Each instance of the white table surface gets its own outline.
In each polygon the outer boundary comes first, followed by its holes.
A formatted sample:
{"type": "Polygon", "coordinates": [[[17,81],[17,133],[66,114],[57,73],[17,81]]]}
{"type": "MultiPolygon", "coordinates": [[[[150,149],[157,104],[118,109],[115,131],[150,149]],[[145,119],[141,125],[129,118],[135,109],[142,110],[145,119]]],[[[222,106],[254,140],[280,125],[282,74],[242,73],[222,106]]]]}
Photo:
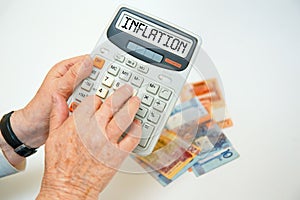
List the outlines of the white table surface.
{"type": "MultiPolygon", "coordinates": [[[[229,110],[235,125],[224,131],[241,155],[239,159],[198,178],[191,173],[187,173],[165,189],[147,174],[137,175],[118,173],[101,195],[102,199],[142,200],[191,199],[215,200],[219,199],[242,200],[300,200],[300,158],[299,147],[300,139],[299,124],[300,100],[299,96],[300,56],[300,2],[296,0],[266,1],[253,0],[239,1],[235,0],[221,1],[188,0],[182,1],[173,0],[129,1],[102,1],[98,0],[78,1],[73,0],[63,1],[56,0],[42,1],[36,0],[16,1],[0,0],[0,114],[23,107],[34,95],[51,66],[63,59],[90,52],[119,4],[124,3],[140,9],[199,34],[203,39],[203,48],[214,62],[222,79],[229,110]]],[[[43,163],[44,155],[42,147],[37,154],[29,158],[26,172],[0,179],[0,199],[13,200],[34,199],[38,192],[43,172],[43,163]]]]}

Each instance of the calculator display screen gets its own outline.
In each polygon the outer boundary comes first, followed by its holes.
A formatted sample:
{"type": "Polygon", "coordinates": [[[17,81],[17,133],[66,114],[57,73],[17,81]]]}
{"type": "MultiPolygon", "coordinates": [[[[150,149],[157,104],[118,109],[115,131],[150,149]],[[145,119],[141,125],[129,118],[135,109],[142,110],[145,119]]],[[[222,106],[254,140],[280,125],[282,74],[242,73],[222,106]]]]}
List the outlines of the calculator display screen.
{"type": "Polygon", "coordinates": [[[195,37],[185,32],[165,23],[133,10],[123,7],[119,11],[109,28],[107,34],[109,40],[119,47],[137,58],[158,66],[178,71],[184,70],[188,65],[193,54],[198,41],[195,37]]]}
{"type": "Polygon", "coordinates": [[[175,32],[170,31],[160,26],[156,25],[137,16],[124,11],[119,18],[116,27],[120,30],[128,33],[132,35],[150,43],[158,47],[175,54],[182,57],[186,57],[186,56],[190,49],[192,45],[192,41],[188,38],[180,35],[175,32]]]}

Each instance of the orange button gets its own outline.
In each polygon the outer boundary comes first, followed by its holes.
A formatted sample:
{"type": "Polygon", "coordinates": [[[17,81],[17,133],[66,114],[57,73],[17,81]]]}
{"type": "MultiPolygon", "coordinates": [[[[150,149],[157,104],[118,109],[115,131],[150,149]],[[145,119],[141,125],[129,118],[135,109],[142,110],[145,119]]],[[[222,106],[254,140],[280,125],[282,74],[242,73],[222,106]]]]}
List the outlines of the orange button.
{"type": "Polygon", "coordinates": [[[182,65],[179,63],[172,60],[168,58],[167,59],[166,57],[165,62],[170,64],[178,68],[181,68],[182,65]]]}
{"type": "Polygon", "coordinates": [[[70,112],[72,112],[77,108],[78,104],[79,103],[73,102],[72,102],[69,108],[70,112]]]}
{"type": "Polygon", "coordinates": [[[105,60],[97,56],[94,58],[93,64],[94,66],[100,69],[102,68],[105,62],[105,60]]]}

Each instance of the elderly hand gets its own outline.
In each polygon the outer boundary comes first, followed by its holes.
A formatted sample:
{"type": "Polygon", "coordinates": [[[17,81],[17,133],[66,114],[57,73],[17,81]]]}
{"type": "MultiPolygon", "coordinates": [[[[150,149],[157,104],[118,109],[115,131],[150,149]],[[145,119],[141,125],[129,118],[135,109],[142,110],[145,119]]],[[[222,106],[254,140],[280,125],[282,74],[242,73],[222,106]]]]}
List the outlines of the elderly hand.
{"type": "MultiPolygon", "coordinates": [[[[66,100],[70,95],[78,84],[91,73],[92,67],[92,60],[88,54],[83,56],[75,57],[61,62],[55,65],[48,73],[41,86],[35,96],[26,107],[13,113],[11,117],[11,121],[12,129],[20,140],[25,144],[31,147],[38,147],[44,144],[48,136],[49,126],[49,117],[53,106],[52,99],[52,95],[57,95],[66,100]]],[[[10,146],[4,142],[3,138],[0,138],[0,146],[10,163],[16,166],[25,159],[16,154],[10,146]]]]}
{"type": "Polygon", "coordinates": [[[140,105],[140,99],[137,97],[132,97],[133,89],[129,85],[125,85],[112,94],[103,104],[98,96],[89,96],[78,106],[71,116],[68,116],[68,111],[67,104],[61,96],[57,96],[53,99],[54,105],[50,121],[50,130],[49,137],[46,143],[45,152],[45,170],[40,193],[37,199],[97,199],[99,194],[109,182],[123,161],[138,144],[142,132],[140,122],[133,119],[140,105]],[[126,129],[127,133],[121,141],[120,137],[126,129]]]}

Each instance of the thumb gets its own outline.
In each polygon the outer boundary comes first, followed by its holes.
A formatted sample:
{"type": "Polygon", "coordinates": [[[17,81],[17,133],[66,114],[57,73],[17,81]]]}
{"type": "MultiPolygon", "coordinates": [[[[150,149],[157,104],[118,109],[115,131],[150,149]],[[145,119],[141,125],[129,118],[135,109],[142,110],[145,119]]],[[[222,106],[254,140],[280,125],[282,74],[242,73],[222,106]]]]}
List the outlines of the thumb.
{"type": "Polygon", "coordinates": [[[57,94],[54,94],[52,97],[52,110],[51,110],[49,126],[50,132],[60,127],[64,121],[68,118],[69,114],[68,107],[65,99],[61,96],[57,94]]]}
{"type": "Polygon", "coordinates": [[[60,85],[62,85],[66,93],[71,93],[78,84],[91,73],[93,64],[93,62],[90,56],[89,55],[85,55],[81,60],[77,62],[71,67],[68,70],[62,77],[60,85]]]}

